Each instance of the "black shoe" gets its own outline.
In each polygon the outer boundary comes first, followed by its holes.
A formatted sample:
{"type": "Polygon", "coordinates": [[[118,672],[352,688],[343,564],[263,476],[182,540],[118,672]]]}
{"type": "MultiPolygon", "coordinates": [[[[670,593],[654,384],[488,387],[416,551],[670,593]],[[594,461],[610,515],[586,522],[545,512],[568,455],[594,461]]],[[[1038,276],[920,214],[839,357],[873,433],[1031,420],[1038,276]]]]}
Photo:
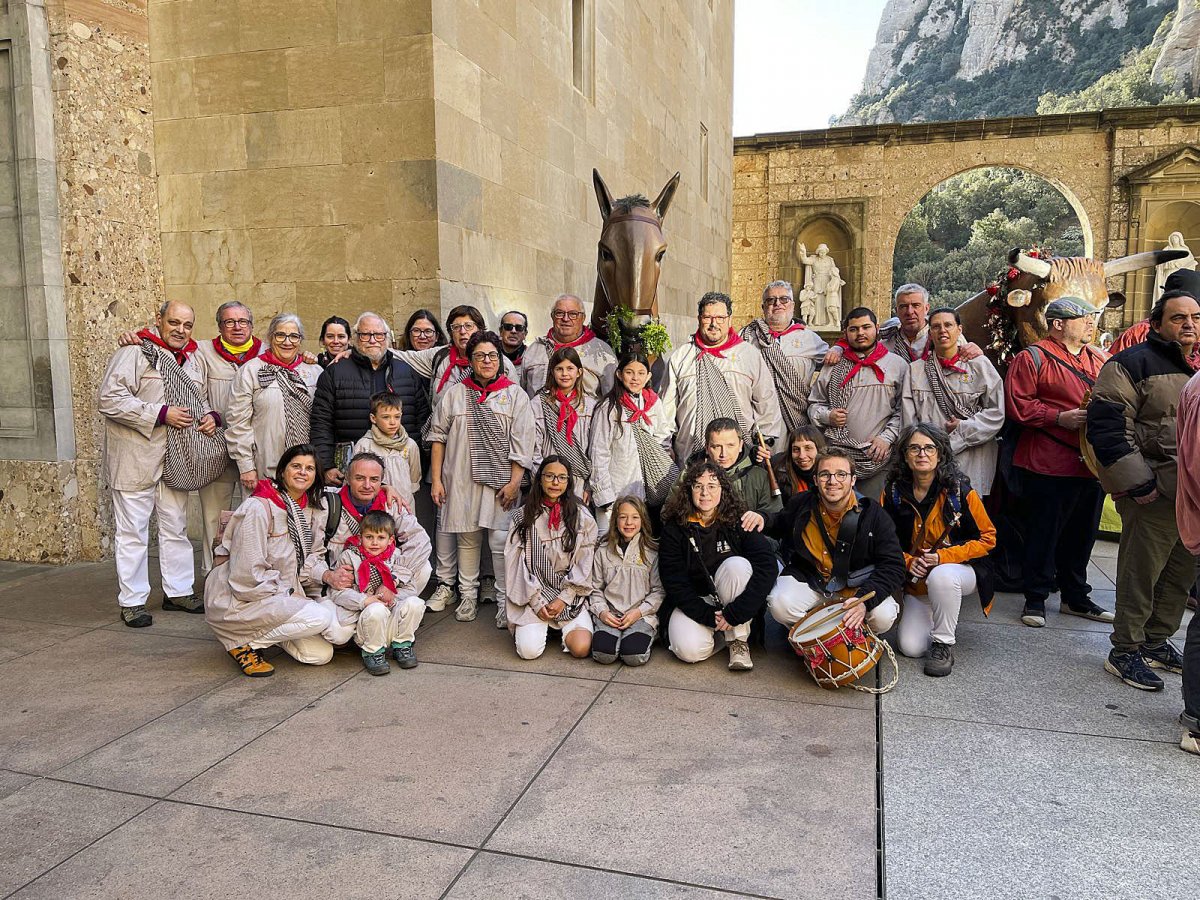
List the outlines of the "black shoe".
{"type": "Polygon", "coordinates": [[[415,648],[412,642],[406,642],[399,645],[393,644],[391,647],[391,656],[401,669],[409,669],[414,668],[419,664],[415,654],[415,648]]]}
{"type": "Polygon", "coordinates": [[[1141,656],[1149,667],[1153,669],[1160,669],[1181,675],[1183,671],[1183,659],[1178,650],[1169,641],[1157,648],[1142,647],[1141,656]]]}
{"type": "Polygon", "coordinates": [[[951,674],[954,659],[952,646],[933,640],[924,667],[924,674],[931,677],[942,677],[951,674]]]}
{"type": "Polygon", "coordinates": [[[164,596],[162,607],[163,611],[180,611],[195,614],[204,614],[204,608],[203,601],[194,594],[184,597],[173,598],[164,596]]]}
{"type": "Polygon", "coordinates": [[[151,626],[153,621],[152,617],[147,611],[145,605],[140,605],[131,607],[121,607],[120,612],[122,620],[127,627],[136,628],[141,628],[151,626]]]}
{"type": "Polygon", "coordinates": [[[1044,601],[1029,601],[1027,600],[1024,607],[1021,618],[1022,623],[1030,627],[1035,627],[1039,628],[1045,626],[1045,606],[1044,601]]]}
{"type": "Polygon", "coordinates": [[[1140,651],[1122,653],[1114,649],[1110,653],[1104,664],[1105,670],[1119,678],[1128,685],[1144,691],[1162,691],[1165,684],[1146,664],[1140,651]]]}
{"type": "Polygon", "coordinates": [[[1070,605],[1064,602],[1061,606],[1062,614],[1077,616],[1091,620],[1110,623],[1114,621],[1115,617],[1114,613],[1097,605],[1090,600],[1086,600],[1082,605],[1070,605]]]}

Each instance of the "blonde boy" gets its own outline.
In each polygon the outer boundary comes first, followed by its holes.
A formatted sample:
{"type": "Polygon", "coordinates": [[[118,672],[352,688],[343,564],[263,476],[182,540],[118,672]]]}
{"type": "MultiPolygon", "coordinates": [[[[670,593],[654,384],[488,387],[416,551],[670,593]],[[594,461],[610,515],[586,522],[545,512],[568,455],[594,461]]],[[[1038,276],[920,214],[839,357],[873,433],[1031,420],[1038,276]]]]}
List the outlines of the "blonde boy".
{"type": "Polygon", "coordinates": [[[376,454],[385,461],[384,484],[388,485],[403,498],[409,509],[414,509],[414,495],[421,482],[422,472],[418,445],[405,431],[402,425],[402,404],[398,395],[388,392],[383,392],[372,396],[370,418],[371,428],[354,446],[354,454],[369,452],[376,454]]]}

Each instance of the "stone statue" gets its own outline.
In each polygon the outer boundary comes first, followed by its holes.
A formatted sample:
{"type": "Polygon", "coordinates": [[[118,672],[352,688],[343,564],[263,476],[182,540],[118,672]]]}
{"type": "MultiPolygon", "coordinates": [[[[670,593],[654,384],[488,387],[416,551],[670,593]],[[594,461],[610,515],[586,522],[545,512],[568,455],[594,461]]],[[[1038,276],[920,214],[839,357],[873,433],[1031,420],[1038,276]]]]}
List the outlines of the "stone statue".
{"type": "Polygon", "coordinates": [[[807,323],[817,328],[839,328],[841,323],[842,309],[841,289],[845,282],[840,276],[840,272],[834,260],[829,254],[827,245],[823,243],[819,244],[815,255],[809,255],[806,246],[797,240],[794,251],[795,258],[799,264],[805,267],[804,280],[804,289],[815,294],[815,320],[807,323]]]}
{"type": "Polygon", "coordinates": [[[1155,267],[1155,283],[1151,301],[1156,301],[1161,294],[1168,276],[1174,272],[1181,269],[1195,270],[1197,261],[1185,243],[1181,232],[1175,230],[1169,236],[1165,249],[1186,251],[1186,256],[1179,259],[1162,263],[1155,267]]]}

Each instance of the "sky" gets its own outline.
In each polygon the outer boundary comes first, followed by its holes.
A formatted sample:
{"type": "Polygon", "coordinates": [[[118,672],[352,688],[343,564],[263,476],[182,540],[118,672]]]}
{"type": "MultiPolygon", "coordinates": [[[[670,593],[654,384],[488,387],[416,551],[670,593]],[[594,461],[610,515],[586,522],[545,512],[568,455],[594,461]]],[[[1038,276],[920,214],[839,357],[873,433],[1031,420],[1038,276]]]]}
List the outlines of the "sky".
{"type": "Polygon", "coordinates": [[[734,136],[828,127],[830,117],[844,112],[851,97],[859,90],[885,0],[736,0],[735,9],[734,56],[734,136]]]}

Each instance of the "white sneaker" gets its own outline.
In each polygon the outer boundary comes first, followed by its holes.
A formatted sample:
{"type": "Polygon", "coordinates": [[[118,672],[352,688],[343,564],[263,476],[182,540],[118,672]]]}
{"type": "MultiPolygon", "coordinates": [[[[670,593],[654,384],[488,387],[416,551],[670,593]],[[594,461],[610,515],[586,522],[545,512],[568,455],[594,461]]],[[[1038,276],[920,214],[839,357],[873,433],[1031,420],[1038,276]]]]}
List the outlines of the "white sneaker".
{"type": "Polygon", "coordinates": [[[1180,748],[1186,752],[1200,756],[1200,736],[1189,731],[1184,731],[1183,735],[1180,742],[1180,748]]]}
{"type": "Polygon", "coordinates": [[[747,642],[740,640],[733,640],[728,644],[729,656],[728,668],[733,671],[746,671],[751,670],[753,666],[747,642]]]}
{"type": "Polygon", "coordinates": [[[427,608],[431,611],[437,612],[444,610],[447,606],[455,604],[456,599],[455,590],[451,585],[443,584],[437,587],[427,602],[427,608]]]}
{"type": "Polygon", "coordinates": [[[463,597],[460,602],[455,612],[455,619],[461,622],[475,621],[477,614],[477,599],[474,597],[463,597]]]}
{"type": "Polygon", "coordinates": [[[495,618],[495,624],[498,629],[507,629],[508,623],[506,612],[506,604],[502,602],[498,602],[495,618]]]}

